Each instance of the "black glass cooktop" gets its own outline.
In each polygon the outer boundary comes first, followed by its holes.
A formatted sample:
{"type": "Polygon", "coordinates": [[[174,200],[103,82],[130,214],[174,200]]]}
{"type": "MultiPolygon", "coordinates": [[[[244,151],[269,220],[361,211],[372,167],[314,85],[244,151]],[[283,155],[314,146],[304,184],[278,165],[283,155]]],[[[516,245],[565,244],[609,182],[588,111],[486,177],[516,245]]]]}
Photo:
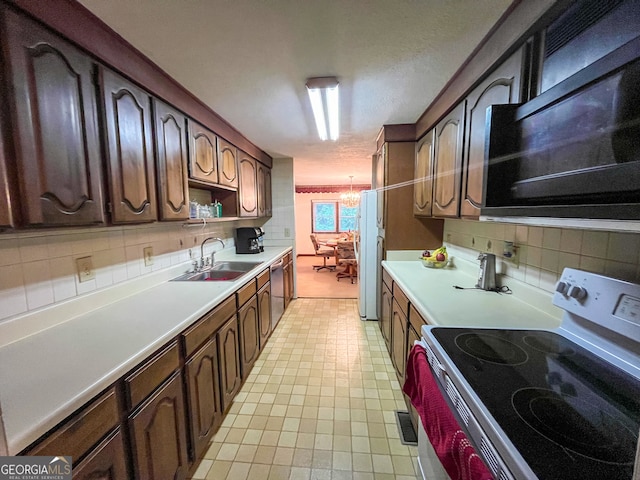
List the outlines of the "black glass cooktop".
{"type": "Polygon", "coordinates": [[[446,328],[432,328],[432,332],[456,366],[539,479],[631,479],[640,425],[640,382],[571,341],[553,332],[519,330],[446,328]]]}

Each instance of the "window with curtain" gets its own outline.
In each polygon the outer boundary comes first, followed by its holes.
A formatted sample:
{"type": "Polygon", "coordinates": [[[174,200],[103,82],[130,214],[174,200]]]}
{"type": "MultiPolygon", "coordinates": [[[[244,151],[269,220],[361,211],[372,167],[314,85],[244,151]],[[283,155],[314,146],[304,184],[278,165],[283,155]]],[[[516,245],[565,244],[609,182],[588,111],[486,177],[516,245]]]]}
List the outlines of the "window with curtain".
{"type": "Polygon", "coordinates": [[[358,207],[348,207],[340,203],[339,200],[312,201],[312,233],[334,233],[336,234],[356,230],[356,219],[358,207]]]}

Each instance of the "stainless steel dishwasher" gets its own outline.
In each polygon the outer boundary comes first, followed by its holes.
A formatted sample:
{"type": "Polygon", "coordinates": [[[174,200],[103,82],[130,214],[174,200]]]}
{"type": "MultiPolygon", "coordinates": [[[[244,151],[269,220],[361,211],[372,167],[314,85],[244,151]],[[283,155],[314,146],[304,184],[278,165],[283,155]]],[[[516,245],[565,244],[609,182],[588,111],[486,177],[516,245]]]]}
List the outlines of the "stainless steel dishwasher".
{"type": "Polygon", "coordinates": [[[270,266],[270,277],[271,285],[271,326],[272,332],[276,326],[283,314],[284,310],[284,273],[283,269],[284,265],[284,259],[282,258],[270,266]]]}

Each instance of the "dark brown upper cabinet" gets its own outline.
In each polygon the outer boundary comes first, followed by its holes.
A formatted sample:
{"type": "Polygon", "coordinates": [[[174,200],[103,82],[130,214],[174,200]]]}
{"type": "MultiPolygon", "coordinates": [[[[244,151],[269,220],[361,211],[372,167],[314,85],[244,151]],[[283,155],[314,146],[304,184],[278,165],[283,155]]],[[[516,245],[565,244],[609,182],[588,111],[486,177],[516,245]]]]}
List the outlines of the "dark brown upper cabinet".
{"type": "Polygon", "coordinates": [[[9,170],[11,166],[8,161],[8,156],[4,139],[4,125],[6,125],[6,110],[0,105],[0,229],[10,228],[14,228],[18,225],[17,208],[13,199],[17,199],[18,195],[15,189],[15,181],[11,180],[14,178],[9,170]]]}
{"type": "Polygon", "coordinates": [[[65,41],[34,22],[7,9],[3,19],[3,42],[8,97],[11,101],[11,127],[19,187],[23,224],[33,226],[95,225],[105,223],[98,121],[95,92],[92,79],[95,66],[90,58],[65,41]]]}
{"type": "Polygon", "coordinates": [[[271,169],[259,162],[256,162],[257,168],[257,184],[258,206],[258,217],[271,216],[272,214],[271,189],[271,169]]]}
{"type": "Polygon", "coordinates": [[[386,189],[384,189],[386,180],[386,145],[383,144],[377,153],[373,156],[374,168],[374,187],[377,191],[376,201],[377,207],[377,213],[376,222],[377,228],[385,228],[385,221],[386,189]]]}
{"type": "Polygon", "coordinates": [[[104,128],[106,136],[105,149],[109,183],[112,221],[115,224],[151,222],[156,220],[155,174],[153,149],[151,99],[148,93],[117,74],[101,66],[99,79],[104,115],[104,128]]]}
{"type": "Polygon", "coordinates": [[[194,180],[208,184],[214,185],[218,184],[218,165],[217,138],[215,134],[205,127],[189,118],[188,124],[189,126],[189,177],[194,180]]]}
{"type": "Polygon", "coordinates": [[[161,101],[154,99],[155,139],[156,143],[159,214],[160,220],[185,220],[189,218],[189,204],[186,163],[187,159],[187,152],[186,119],[183,114],[161,101]]]}
{"type": "Polygon", "coordinates": [[[462,153],[464,129],[465,102],[463,101],[444,117],[436,127],[434,178],[434,193],[432,211],[434,217],[458,217],[460,205],[460,190],[462,171],[462,153]]]}
{"type": "Polygon", "coordinates": [[[521,48],[492,73],[468,95],[465,133],[464,162],[460,213],[461,217],[479,218],[483,198],[486,120],[486,109],[491,105],[516,103],[520,102],[522,60],[523,50],[521,48]]]}
{"type": "Polygon", "coordinates": [[[219,180],[219,184],[222,185],[234,188],[238,188],[239,181],[238,176],[238,155],[236,147],[219,137],[218,142],[218,160],[219,180]]]}
{"type": "Polygon", "coordinates": [[[239,150],[240,180],[240,217],[254,217],[258,216],[258,203],[257,180],[257,164],[256,160],[239,150]]]}
{"type": "Polygon", "coordinates": [[[432,129],[421,139],[416,143],[416,155],[415,160],[413,213],[417,216],[431,216],[432,212],[433,182],[434,150],[434,130],[432,129]]]}

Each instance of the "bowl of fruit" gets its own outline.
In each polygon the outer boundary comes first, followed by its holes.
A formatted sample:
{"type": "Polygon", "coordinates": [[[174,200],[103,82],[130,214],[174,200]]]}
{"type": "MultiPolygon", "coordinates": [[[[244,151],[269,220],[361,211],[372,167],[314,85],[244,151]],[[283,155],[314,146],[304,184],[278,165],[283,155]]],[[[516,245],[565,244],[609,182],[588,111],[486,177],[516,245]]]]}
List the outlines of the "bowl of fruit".
{"type": "Polygon", "coordinates": [[[427,250],[423,251],[421,258],[423,266],[430,268],[443,268],[449,263],[449,259],[447,251],[445,245],[433,251],[427,250]]]}

